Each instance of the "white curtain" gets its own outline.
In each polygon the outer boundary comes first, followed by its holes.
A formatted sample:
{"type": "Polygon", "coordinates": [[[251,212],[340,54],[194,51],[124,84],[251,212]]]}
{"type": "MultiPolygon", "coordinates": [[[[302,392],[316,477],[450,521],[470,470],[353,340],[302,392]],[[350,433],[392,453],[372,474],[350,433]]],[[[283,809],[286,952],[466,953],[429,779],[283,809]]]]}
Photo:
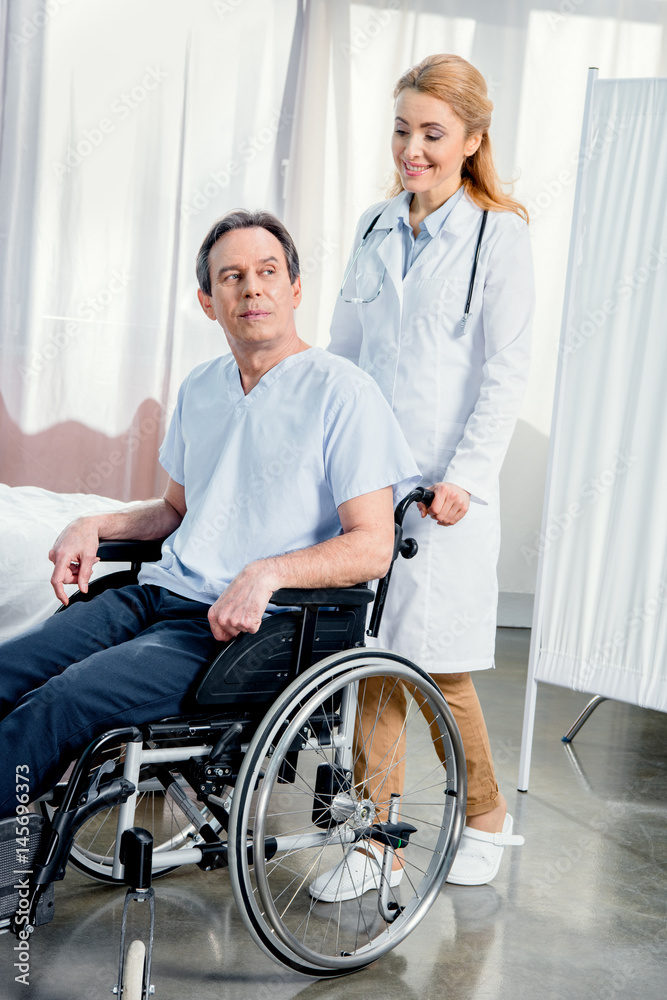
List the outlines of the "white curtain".
{"type": "Polygon", "coordinates": [[[598,81],[593,88],[592,133],[582,194],[580,251],[574,263],[572,304],[561,345],[563,357],[546,522],[543,529],[543,558],[541,586],[542,621],[535,678],[667,712],[667,420],[665,389],[667,363],[667,79],[598,81]]]}
{"type": "Polygon", "coordinates": [[[196,301],[195,253],[210,224],[228,209],[241,205],[281,210],[278,165],[288,149],[291,102],[284,106],[298,6],[295,0],[266,0],[252,3],[163,0],[68,0],[14,0],[3,7],[4,94],[0,155],[0,359],[2,480],[12,485],[30,485],[131,499],[154,495],[161,479],[155,456],[180,381],[195,363],[228,350],[221,329],[206,319],[196,301]]]}

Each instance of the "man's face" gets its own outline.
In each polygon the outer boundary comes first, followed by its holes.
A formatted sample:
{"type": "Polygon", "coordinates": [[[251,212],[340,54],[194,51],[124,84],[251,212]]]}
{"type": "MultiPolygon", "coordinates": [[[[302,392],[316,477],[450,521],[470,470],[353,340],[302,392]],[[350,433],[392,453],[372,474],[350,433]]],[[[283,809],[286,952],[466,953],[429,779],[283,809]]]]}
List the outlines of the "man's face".
{"type": "Polygon", "coordinates": [[[207,296],[199,290],[199,300],[209,318],[217,320],[225,331],[231,347],[245,348],[276,343],[294,332],[294,311],[301,299],[300,278],[291,284],[283,248],[275,236],[261,228],[233,230],[219,239],[210,251],[209,268],[211,283],[211,295],[207,296]]]}

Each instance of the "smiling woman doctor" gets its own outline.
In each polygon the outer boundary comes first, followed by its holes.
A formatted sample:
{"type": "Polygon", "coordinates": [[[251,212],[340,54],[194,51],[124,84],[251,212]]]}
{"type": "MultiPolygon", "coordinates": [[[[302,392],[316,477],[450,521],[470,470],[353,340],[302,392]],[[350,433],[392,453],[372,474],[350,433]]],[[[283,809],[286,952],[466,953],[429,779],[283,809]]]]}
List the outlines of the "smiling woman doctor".
{"type": "MultiPolygon", "coordinates": [[[[512,834],[512,821],[496,782],[485,722],[469,672],[493,666],[497,607],[496,567],[500,538],[498,478],[522,400],[528,370],[530,327],[534,301],[532,264],[525,208],[503,192],[494,167],[488,131],[492,108],[483,77],[473,66],[456,55],[433,55],[405,73],[397,83],[392,153],[397,172],[391,198],[362,214],[332,323],[330,351],[348,357],[374,376],[394,410],[424,477],[421,483],[436,492],[429,511],[410,509],[404,529],[418,540],[419,556],[396,563],[379,643],[408,657],[433,674],[449,703],[461,732],[467,760],[469,791],[465,833],[448,880],[462,884],[485,884],[497,874],[504,846],[524,842],[512,834]]],[[[375,886],[374,860],[357,850],[340,874],[338,899],[375,886]]],[[[400,729],[405,702],[403,693],[378,706],[389,733],[400,729]]]]}

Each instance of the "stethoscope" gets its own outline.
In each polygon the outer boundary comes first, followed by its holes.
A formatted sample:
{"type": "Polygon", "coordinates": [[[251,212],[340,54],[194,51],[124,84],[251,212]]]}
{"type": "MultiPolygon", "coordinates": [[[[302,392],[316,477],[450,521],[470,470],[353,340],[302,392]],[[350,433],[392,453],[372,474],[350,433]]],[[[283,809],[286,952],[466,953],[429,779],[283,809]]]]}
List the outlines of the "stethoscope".
{"type": "MultiPolygon", "coordinates": [[[[392,231],[392,226],[386,229],[374,230],[375,226],[380,217],[381,213],[373,219],[365,232],[359,245],[345,273],[340,290],[340,295],[344,302],[358,305],[373,302],[380,294],[382,290],[386,273],[386,266],[384,267],[377,290],[373,295],[367,298],[354,297],[346,298],[344,294],[344,288],[358,258],[367,241],[373,233],[388,233],[392,231]]],[[[469,318],[476,274],[484,232],[488,214],[488,210],[484,210],[482,216],[471,272],[465,307],[461,321],[459,335],[463,335],[469,318]]]]}

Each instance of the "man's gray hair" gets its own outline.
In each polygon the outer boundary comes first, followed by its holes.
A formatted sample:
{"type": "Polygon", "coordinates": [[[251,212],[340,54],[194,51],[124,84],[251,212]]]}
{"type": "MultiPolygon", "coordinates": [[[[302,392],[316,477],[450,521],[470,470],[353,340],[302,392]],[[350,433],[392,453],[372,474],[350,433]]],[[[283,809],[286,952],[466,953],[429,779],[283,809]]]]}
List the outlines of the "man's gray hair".
{"type": "Polygon", "coordinates": [[[300,272],[299,258],[295,245],[289,233],[281,221],[274,215],[266,211],[251,211],[239,209],[225,215],[212,226],[198,251],[196,263],[196,273],[200,289],[207,296],[211,296],[211,280],[209,264],[210,251],[217,241],[227,233],[235,230],[251,228],[263,228],[276,237],[284,251],[291,284],[295,282],[300,272]]]}

